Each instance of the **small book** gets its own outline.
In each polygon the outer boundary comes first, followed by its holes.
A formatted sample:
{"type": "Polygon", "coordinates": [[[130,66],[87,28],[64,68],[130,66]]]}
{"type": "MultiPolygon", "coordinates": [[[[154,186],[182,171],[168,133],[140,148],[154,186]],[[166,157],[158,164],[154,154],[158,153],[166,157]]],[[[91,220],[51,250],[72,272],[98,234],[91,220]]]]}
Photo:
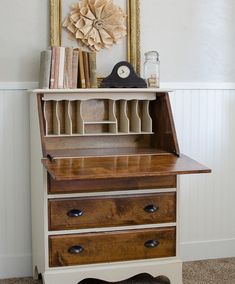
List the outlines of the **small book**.
{"type": "Polygon", "coordinates": [[[58,88],[59,72],[59,66],[60,54],[60,50],[59,46],[55,46],[54,48],[55,52],[53,53],[55,53],[54,64],[54,82],[53,86],[54,84],[53,88],[56,89],[58,88]]]}
{"type": "Polygon", "coordinates": [[[71,47],[66,47],[65,49],[65,53],[64,70],[64,88],[69,89],[71,89],[73,86],[73,78],[72,74],[73,64],[73,48],[71,47]]]}
{"type": "Polygon", "coordinates": [[[75,49],[73,50],[72,67],[72,88],[75,89],[78,87],[78,77],[79,61],[79,49],[75,49]]]}
{"type": "Polygon", "coordinates": [[[64,72],[65,56],[65,47],[59,47],[59,63],[58,68],[59,66],[58,79],[58,88],[62,89],[64,86],[64,72]]]}
{"type": "Polygon", "coordinates": [[[96,53],[94,52],[89,52],[88,54],[89,60],[89,64],[90,80],[90,87],[93,88],[98,88],[97,76],[96,59],[96,53]]]}
{"type": "Polygon", "coordinates": [[[50,81],[51,63],[52,51],[50,50],[46,50],[41,52],[40,63],[40,75],[39,84],[39,88],[44,89],[49,89],[50,85],[50,81]]]}
{"type": "Polygon", "coordinates": [[[85,76],[86,88],[90,88],[91,87],[90,84],[90,80],[89,67],[88,54],[89,53],[84,51],[83,54],[83,58],[84,68],[85,76]]]}
{"type": "Polygon", "coordinates": [[[56,68],[56,65],[58,61],[57,58],[58,58],[59,48],[58,46],[53,46],[52,48],[52,52],[51,67],[50,84],[50,88],[53,89],[57,88],[56,87],[56,79],[58,68],[56,68]]]}
{"type": "Polygon", "coordinates": [[[81,49],[79,52],[79,73],[80,77],[79,75],[80,83],[79,81],[80,85],[80,88],[86,88],[85,73],[84,67],[83,52],[81,49]]]}

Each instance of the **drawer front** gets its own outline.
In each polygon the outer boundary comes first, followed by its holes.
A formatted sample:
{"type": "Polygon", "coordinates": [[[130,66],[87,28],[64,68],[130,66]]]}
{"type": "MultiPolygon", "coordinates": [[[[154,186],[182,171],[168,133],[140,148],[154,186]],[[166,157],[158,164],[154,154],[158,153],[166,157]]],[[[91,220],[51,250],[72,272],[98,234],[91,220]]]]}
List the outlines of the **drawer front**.
{"type": "Polygon", "coordinates": [[[85,198],[62,199],[56,200],[54,199],[49,201],[48,209],[49,215],[49,230],[61,230],[72,229],[93,228],[119,226],[150,224],[172,222],[176,222],[176,195],[175,191],[170,193],[160,193],[136,195],[108,196],[85,198]]]}
{"type": "Polygon", "coordinates": [[[167,228],[123,231],[99,233],[51,236],[49,238],[49,267],[69,266],[85,264],[99,263],[131,260],[170,257],[175,256],[176,252],[176,230],[174,227],[167,228]]]}
{"type": "Polygon", "coordinates": [[[48,173],[48,192],[51,194],[61,194],[72,193],[95,192],[115,191],[126,190],[151,189],[164,188],[176,188],[176,176],[147,177],[125,178],[113,179],[95,180],[56,181],[48,173]]]}

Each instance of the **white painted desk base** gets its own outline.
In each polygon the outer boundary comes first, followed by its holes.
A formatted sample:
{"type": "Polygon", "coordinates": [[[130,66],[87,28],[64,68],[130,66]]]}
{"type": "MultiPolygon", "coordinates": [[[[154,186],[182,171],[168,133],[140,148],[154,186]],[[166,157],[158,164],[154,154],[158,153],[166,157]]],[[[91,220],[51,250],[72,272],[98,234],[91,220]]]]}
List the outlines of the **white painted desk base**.
{"type": "Polygon", "coordinates": [[[126,262],[122,262],[109,264],[97,265],[85,265],[78,268],[54,269],[47,271],[43,274],[44,283],[47,284],[77,284],[82,280],[88,278],[93,278],[112,282],[125,280],[134,276],[141,273],[147,273],[155,277],[163,275],[168,277],[172,284],[182,284],[182,264],[181,260],[176,258],[171,260],[162,260],[160,261],[155,259],[153,260],[140,261],[126,262]]]}

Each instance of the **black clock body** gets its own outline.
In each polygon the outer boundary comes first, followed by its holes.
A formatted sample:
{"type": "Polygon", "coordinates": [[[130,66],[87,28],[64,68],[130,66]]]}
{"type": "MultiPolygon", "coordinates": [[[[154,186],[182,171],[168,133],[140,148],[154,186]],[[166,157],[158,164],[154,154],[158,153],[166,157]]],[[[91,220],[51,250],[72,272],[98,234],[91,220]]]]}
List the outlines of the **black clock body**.
{"type": "Polygon", "coordinates": [[[102,82],[100,87],[103,88],[147,88],[147,85],[144,79],[143,79],[136,74],[132,65],[126,61],[121,61],[115,65],[111,73],[108,77],[104,78],[102,82]]]}

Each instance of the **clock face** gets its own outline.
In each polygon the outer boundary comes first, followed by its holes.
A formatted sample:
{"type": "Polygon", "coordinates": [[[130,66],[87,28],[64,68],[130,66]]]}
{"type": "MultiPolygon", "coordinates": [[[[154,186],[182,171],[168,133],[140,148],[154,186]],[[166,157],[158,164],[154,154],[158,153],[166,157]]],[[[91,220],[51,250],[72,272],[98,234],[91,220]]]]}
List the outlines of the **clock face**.
{"type": "Polygon", "coordinates": [[[117,73],[119,77],[124,79],[128,77],[129,77],[130,73],[130,68],[128,66],[124,65],[123,65],[119,67],[117,71],[117,73]]]}

